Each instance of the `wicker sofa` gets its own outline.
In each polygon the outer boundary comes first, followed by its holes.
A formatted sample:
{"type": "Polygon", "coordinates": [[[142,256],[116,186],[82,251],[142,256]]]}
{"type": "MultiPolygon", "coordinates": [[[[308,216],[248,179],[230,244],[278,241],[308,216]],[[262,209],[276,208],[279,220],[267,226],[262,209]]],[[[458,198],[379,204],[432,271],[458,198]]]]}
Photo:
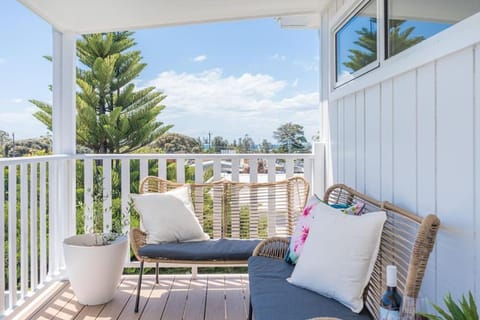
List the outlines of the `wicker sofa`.
{"type": "MultiPolygon", "coordinates": [[[[245,266],[249,258],[260,241],[270,236],[287,236],[292,234],[296,218],[303,209],[309,193],[309,183],[301,177],[293,177],[282,181],[267,183],[243,183],[224,180],[209,183],[197,184],[189,184],[195,213],[205,232],[209,233],[211,240],[194,242],[146,244],[146,233],[138,228],[132,228],[130,234],[131,246],[136,257],[140,264],[140,268],[135,310],[137,313],[142,279],[145,262],[155,263],[158,284],[158,265],[181,265],[192,267],[194,271],[197,266],[245,266]]],[[[140,193],[149,193],[166,192],[184,185],[152,176],[143,179],[140,185],[140,193]]]]}
{"type": "Polygon", "coordinates": [[[390,264],[395,264],[398,268],[398,288],[405,298],[404,303],[409,304],[407,310],[415,310],[415,299],[418,295],[430,253],[433,247],[440,222],[436,215],[429,215],[423,218],[417,216],[388,202],[380,202],[341,184],[330,187],[326,192],[323,200],[330,204],[350,204],[360,201],[365,202],[367,211],[385,210],[387,214],[387,220],[383,229],[379,253],[372,275],[364,292],[364,309],[360,314],[356,314],[335,300],[329,299],[311,291],[294,286],[285,280],[291,275],[294,267],[283,260],[289,245],[289,238],[275,237],[265,240],[258,245],[253,255],[248,262],[248,267],[250,286],[250,320],[254,314],[256,320],[265,320],[270,319],[283,320],[307,319],[319,317],[333,317],[345,320],[352,319],[379,319],[378,306],[382,292],[386,288],[385,267],[390,264]]]}

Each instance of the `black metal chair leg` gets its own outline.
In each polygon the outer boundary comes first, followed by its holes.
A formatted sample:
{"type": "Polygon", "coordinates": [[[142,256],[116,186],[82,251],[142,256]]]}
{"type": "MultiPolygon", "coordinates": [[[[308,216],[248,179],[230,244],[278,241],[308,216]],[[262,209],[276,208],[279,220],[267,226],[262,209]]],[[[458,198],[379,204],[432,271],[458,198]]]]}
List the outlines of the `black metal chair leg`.
{"type": "Polygon", "coordinates": [[[249,305],[248,316],[248,320],[252,320],[253,319],[253,315],[252,306],[251,299],[249,299],[249,305]]]}
{"type": "Polygon", "coordinates": [[[159,284],[159,264],[157,261],[156,266],[156,274],[155,272],[156,276],[156,284],[159,284]]]}
{"type": "Polygon", "coordinates": [[[143,259],[140,263],[140,267],[139,276],[137,287],[137,292],[135,308],[134,312],[137,313],[138,313],[139,307],[139,302],[141,289],[143,272],[144,267],[144,263],[143,259]]]}

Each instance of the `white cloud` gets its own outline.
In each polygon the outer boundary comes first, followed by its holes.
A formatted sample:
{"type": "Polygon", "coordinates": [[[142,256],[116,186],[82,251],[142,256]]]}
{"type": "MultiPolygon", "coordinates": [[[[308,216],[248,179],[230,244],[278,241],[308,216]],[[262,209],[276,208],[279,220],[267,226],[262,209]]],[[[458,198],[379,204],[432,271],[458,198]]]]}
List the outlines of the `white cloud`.
{"type": "MultiPolygon", "coordinates": [[[[225,76],[221,69],[212,69],[199,73],[178,73],[174,71],[163,72],[148,84],[156,87],[168,96],[164,101],[167,107],[162,113],[162,121],[171,124],[175,124],[175,131],[197,136],[203,135],[209,131],[228,138],[237,137],[247,133],[255,139],[265,138],[272,140],[272,132],[280,125],[289,121],[295,121],[301,125],[313,127],[304,130],[314,132],[319,129],[312,123],[319,118],[319,97],[317,92],[300,93],[285,97],[283,91],[290,86],[286,81],[274,79],[271,75],[245,73],[239,76],[225,76]]],[[[307,138],[311,137],[306,133],[307,138]]]]}
{"type": "Polygon", "coordinates": [[[19,104],[23,102],[24,102],[24,100],[20,98],[13,98],[15,99],[11,99],[10,102],[15,104],[19,104]]]}
{"type": "Polygon", "coordinates": [[[193,60],[195,62],[202,62],[206,60],[207,60],[207,56],[205,55],[198,55],[200,56],[196,56],[193,60]]]}
{"type": "Polygon", "coordinates": [[[292,82],[291,87],[296,88],[298,86],[298,82],[299,82],[298,78],[297,78],[292,82]]]}
{"type": "Polygon", "coordinates": [[[286,60],[286,56],[284,55],[278,54],[280,53],[276,53],[270,57],[270,59],[280,61],[284,61],[286,60]]]}

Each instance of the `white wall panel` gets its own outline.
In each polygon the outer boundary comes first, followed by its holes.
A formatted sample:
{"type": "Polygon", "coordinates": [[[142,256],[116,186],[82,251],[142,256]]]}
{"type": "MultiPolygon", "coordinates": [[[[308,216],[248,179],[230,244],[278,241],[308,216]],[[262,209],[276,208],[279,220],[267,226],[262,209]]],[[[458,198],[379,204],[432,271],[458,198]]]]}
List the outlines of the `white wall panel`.
{"type": "MultiPolygon", "coordinates": [[[[417,74],[417,175],[416,179],[417,183],[417,213],[423,216],[427,214],[437,212],[436,207],[436,159],[435,155],[436,149],[436,126],[435,119],[436,115],[435,106],[435,64],[432,63],[418,69],[417,74]]],[[[436,297],[436,247],[430,257],[421,290],[421,297],[436,297]]]]}
{"type": "Polygon", "coordinates": [[[478,44],[475,48],[475,61],[474,80],[475,86],[474,90],[475,102],[475,122],[474,126],[475,134],[475,142],[474,146],[475,154],[475,192],[475,232],[476,249],[475,256],[475,282],[477,302],[480,297],[480,221],[480,64],[480,47],[478,44]]]}
{"type": "Polygon", "coordinates": [[[474,135],[473,126],[473,49],[468,49],[461,52],[439,60],[437,65],[437,209],[443,226],[438,236],[437,266],[438,292],[437,301],[448,291],[457,296],[472,288],[475,281],[474,276],[474,239],[473,235],[474,221],[473,211],[474,205],[474,162],[473,139],[474,135]]]}
{"type": "Polygon", "coordinates": [[[356,93],[356,153],[356,189],[362,192],[365,192],[365,97],[364,90],[356,93]]]}
{"type": "Polygon", "coordinates": [[[356,129],[355,108],[356,110],[355,101],[355,94],[347,96],[344,100],[344,167],[344,181],[347,186],[355,187],[356,183],[356,129]]]}
{"type": "Polygon", "coordinates": [[[338,167],[339,169],[338,162],[338,113],[337,102],[335,101],[329,104],[329,113],[330,135],[330,151],[331,155],[329,156],[332,166],[331,170],[333,177],[333,183],[338,183],[338,167]]]}
{"type": "MultiPolygon", "coordinates": [[[[431,255],[419,297],[439,303],[448,291],[457,297],[471,289],[480,297],[480,46],[466,48],[459,46],[456,53],[451,48],[447,55],[438,54],[432,55],[429,50],[437,52],[432,39],[433,46],[423,48],[425,55],[433,57],[421,63],[406,63],[421,49],[407,52],[384,63],[385,69],[398,70],[375,81],[376,70],[336,90],[330,95],[329,108],[329,125],[331,168],[329,174],[334,175],[334,181],[354,185],[356,189],[378,199],[389,200],[421,216],[434,212],[440,217],[442,224],[434,250],[431,255]],[[406,66],[400,75],[397,66],[406,66]],[[394,60],[396,68],[391,67],[394,60]]],[[[343,0],[333,1],[328,11],[328,17],[339,17],[338,9],[343,0]]],[[[334,72],[334,66],[330,64],[330,73],[334,72]]],[[[455,46],[456,39],[452,39],[451,47],[455,46]]],[[[329,41],[322,43],[324,47],[330,45],[329,41]]],[[[471,24],[479,23],[472,20],[471,24]]]]}
{"type": "Polygon", "coordinates": [[[392,80],[387,80],[381,84],[381,110],[380,108],[381,116],[381,200],[393,202],[393,128],[393,85],[392,80]]]}
{"type": "Polygon", "coordinates": [[[338,113],[338,117],[337,122],[338,120],[338,150],[338,181],[345,184],[345,126],[344,109],[345,111],[344,104],[344,99],[340,99],[337,104],[338,113]]]}
{"type": "Polygon", "coordinates": [[[416,178],[417,174],[416,169],[416,71],[411,71],[393,79],[394,88],[393,97],[393,121],[393,137],[394,175],[393,180],[394,200],[395,204],[414,212],[416,211],[416,178]]]}
{"type": "Polygon", "coordinates": [[[378,199],[380,198],[380,142],[380,86],[376,85],[365,90],[365,101],[366,131],[365,135],[366,165],[365,172],[366,188],[365,192],[369,195],[378,199]]]}

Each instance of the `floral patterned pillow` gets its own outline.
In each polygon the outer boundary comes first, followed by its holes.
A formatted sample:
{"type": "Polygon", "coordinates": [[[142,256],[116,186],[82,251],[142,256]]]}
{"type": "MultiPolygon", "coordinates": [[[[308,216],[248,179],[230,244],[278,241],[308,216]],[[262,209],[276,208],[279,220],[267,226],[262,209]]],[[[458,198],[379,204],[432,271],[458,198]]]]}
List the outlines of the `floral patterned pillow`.
{"type": "MultiPolygon", "coordinates": [[[[285,256],[285,261],[291,264],[296,264],[297,261],[303,249],[303,247],[309,233],[311,224],[315,218],[315,212],[314,208],[320,203],[324,203],[317,195],[313,195],[308,200],[301,216],[299,216],[296,225],[294,232],[291,238],[289,248],[285,256]]],[[[331,206],[346,214],[361,215],[365,207],[364,202],[358,202],[351,206],[342,204],[331,204],[331,206]]]]}

